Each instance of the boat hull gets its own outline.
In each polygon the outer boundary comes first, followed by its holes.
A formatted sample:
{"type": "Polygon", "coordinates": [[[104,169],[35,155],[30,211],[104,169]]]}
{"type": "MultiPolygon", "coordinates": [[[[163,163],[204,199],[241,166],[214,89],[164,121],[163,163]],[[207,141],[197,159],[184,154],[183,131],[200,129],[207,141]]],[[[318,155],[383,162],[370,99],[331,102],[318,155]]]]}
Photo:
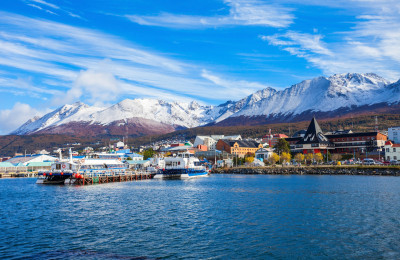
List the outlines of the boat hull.
{"type": "Polygon", "coordinates": [[[205,170],[201,170],[181,169],[172,169],[170,170],[162,170],[158,171],[154,177],[154,179],[187,179],[194,178],[205,177],[209,175],[209,172],[205,170]]]}

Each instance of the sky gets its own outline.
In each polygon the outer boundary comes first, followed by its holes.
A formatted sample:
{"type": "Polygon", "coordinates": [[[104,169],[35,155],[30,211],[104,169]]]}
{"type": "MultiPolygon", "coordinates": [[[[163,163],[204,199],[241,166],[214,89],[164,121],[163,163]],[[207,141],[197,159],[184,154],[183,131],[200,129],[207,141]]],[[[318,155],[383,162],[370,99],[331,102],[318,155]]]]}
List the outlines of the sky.
{"type": "Polygon", "coordinates": [[[397,81],[400,77],[400,0],[342,0],[328,1],[305,0],[301,1],[283,0],[184,0],[94,0],[90,1],[72,0],[3,0],[0,5],[0,134],[7,134],[34,116],[41,116],[63,105],[79,101],[96,106],[106,106],[128,98],[154,98],[163,100],[188,102],[194,100],[204,104],[217,105],[230,100],[238,100],[258,90],[270,87],[280,90],[310,78],[350,72],[363,73],[373,72],[391,81],[397,81]]]}

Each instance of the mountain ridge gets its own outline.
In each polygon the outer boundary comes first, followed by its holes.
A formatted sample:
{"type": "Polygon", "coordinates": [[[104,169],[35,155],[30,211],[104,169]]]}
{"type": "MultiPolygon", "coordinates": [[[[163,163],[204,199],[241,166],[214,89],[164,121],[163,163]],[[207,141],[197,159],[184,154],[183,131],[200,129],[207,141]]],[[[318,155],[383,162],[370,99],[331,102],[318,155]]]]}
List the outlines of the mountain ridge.
{"type": "Polygon", "coordinates": [[[195,101],[189,103],[181,102],[170,102],[154,99],[125,99],[120,102],[109,107],[92,107],[80,102],[65,105],[39,118],[34,117],[10,134],[24,135],[35,133],[53,133],[62,132],[64,127],[70,134],[83,134],[89,126],[96,128],[94,135],[115,132],[137,133],[139,135],[167,133],[179,129],[210,125],[224,125],[229,126],[241,124],[262,124],[304,120],[308,116],[316,113],[323,117],[331,117],[336,114],[345,115],[352,112],[361,113],[368,113],[372,109],[386,109],[393,110],[393,106],[400,102],[400,80],[392,83],[373,73],[348,73],[344,74],[336,74],[329,77],[322,76],[300,82],[282,90],[276,90],[269,87],[258,91],[238,101],[228,101],[217,106],[207,105],[201,105],[195,101]]]}

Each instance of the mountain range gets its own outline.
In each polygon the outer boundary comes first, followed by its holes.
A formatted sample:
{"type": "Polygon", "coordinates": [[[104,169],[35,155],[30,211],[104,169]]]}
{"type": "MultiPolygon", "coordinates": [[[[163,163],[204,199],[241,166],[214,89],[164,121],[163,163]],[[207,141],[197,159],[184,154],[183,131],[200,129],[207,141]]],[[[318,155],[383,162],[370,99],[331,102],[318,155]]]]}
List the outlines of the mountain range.
{"type": "Polygon", "coordinates": [[[260,90],[238,101],[229,101],[217,106],[201,105],[195,101],[189,103],[173,102],[151,99],[126,99],[109,107],[96,107],[87,105],[81,102],[65,105],[41,117],[36,117],[31,119],[10,134],[23,135],[36,133],[43,134],[71,134],[83,136],[110,135],[132,135],[139,136],[172,132],[179,129],[210,125],[226,126],[243,125],[254,125],[309,120],[314,114],[319,119],[342,117],[358,114],[373,113],[398,113],[400,109],[400,80],[392,83],[373,73],[360,74],[356,73],[348,73],[346,74],[338,74],[328,77],[319,77],[301,82],[283,90],[278,90],[271,88],[260,90]]]}

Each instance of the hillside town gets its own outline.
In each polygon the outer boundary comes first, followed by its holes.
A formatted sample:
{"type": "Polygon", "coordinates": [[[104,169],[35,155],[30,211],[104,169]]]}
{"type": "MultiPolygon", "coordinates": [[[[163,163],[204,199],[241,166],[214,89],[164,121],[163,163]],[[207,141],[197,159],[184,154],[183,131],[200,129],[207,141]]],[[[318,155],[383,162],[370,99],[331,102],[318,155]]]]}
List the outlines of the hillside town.
{"type": "Polygon", "coordinates": [[[0,172],[5,176],[9,173],[19,173],[34,172],[40,170],[49,169],[52,163],[61,159],[71,151],[73,158],[78,159],[87,157],[104,158],[114,158],[124,162],[129,169],[136,170],[146,170],[151,164],[151,158],[156,157],[170,156],[182,152],[189,152],[201,159],[202,163],[214,168],[247,166],[254,167],[262,167],[280,165],[284,166],[289,165],[295,166],[327,164],[336,165],[370,164],[379,165],[397,165],[400,158],[400,127],[393,127],[385,131],[354,132],[350,130],[339,129],[335,131],[325,132],[321,129],[315,117],[313,117],[307,129],[295,132],[291,137],[281,133],[272,133],[271,130],[263,136],[256,138],[245,138],[240,135],[199,135],[193,140],[164,140],[137,147],[132,147],[122,141],[114,139],[115,143],[100,147],[86,147],[78,151],[73,148],[80,143],[69,144],[65,147],[59,147],[50,152],[45,150],[37,151],[32,154],[17,154],[13,157],[0,158],[0,172]]]}

